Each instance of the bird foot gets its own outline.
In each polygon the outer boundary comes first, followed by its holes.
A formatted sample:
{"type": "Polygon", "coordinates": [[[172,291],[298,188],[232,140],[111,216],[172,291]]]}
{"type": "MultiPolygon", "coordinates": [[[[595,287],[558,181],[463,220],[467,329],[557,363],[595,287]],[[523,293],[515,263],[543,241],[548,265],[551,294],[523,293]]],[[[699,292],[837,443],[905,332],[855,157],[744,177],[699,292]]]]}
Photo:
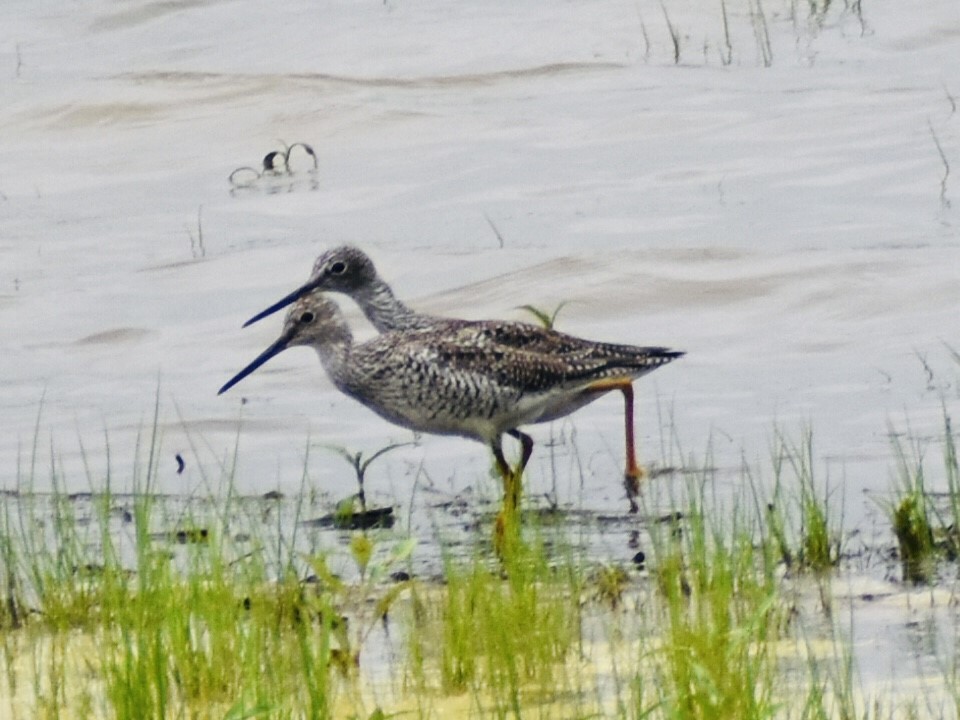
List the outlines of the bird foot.
{"type": "Polygon", "coordinates": [[[519,507],[522,490],[522,468],[518,467],[509,471],[503,478],[504,490],[503,506],[515,515],[519,507]]]}
{"type": "Polygon", "coordinates": [[[635,463],[632,467],[628,467],[624,474],[624,485],[629,505],[629,514],[636,514],[640,511],[637,501],[637,497],[639,496],[641,480],[647,477],[647,471],[635,463]]]}

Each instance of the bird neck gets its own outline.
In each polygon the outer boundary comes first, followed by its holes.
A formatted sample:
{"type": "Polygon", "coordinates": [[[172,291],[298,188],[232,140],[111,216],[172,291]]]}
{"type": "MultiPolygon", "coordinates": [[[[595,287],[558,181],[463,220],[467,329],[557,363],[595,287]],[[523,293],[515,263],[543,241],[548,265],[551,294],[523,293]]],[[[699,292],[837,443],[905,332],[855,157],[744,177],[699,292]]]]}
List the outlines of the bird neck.
{"type": "Polygon", "coordinates": [[[336,322],[326,330],[322,342],[313,345],[322,365],[335,384],[342,375],[345,367],[349,366],[349,357],[353,344],[353,338],[349,327],[342,317],[338,317],[336,322]]]}
{"type": "Polygon", "coordinates": [[[357,294],[355,298],[367,318],[378,331],[385,332],[416,327],[421,319],[420,315],[394,296],[393,291],[387,283],[378,278],[367,285],[357,294]]]}

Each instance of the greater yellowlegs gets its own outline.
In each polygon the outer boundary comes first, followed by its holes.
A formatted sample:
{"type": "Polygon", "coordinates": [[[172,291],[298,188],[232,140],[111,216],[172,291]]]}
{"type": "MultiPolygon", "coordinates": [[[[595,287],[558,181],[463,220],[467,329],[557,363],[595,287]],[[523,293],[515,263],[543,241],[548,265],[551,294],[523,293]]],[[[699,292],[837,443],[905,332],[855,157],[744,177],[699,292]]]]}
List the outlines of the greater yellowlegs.
{"type": "MultiPolygon", "coordinates": [[[[643,354],[647,349],[626,345],[596,342],[518,322],[496,321],[471,321],[433,316],[416,312],[397,298],[388,284],[379,276],[371,259],[361,249],[344,244],[325,252],[317,258],[310,278],[307,283],[247,321],[244,327],[272,314],[314,290],[344,293],[353,299],[378,331],[385,332],[398,330],[427,329],[448,333],[464,330],[475,332],[484,342],[513,349],[581,358],[599,359],[643,354]]],[[[637,511],[636,497],[643,471],[637,461],[634,426],[634,396],[631,377],[602,380],[555,397],[551,408],[538,419],[529,422],[547,422],[569,414],[612,390],[618,390],[624,395],[625,483],[631,511],[637,511]]]]}
{"type": "MultiPolygon", "coordinates": [[[[491,323],[469,323],[459,327],[432,325],[422,330],[391,330],[361,344],[354,344],[351,332],[336,304],[316,290],[293,301],[279,338],[219,390],[220,395],[285,349],[297,346],[313,347],[334,385],[390,422],[418,431],[446,435],[458,435],[484,442],[491,448],[505,485],[505,504],[516,508],[519,491],[519,477],[533,449],[533,439],[516,428],[563,414],[573,399],[603,384],[628,383],[682,355],[664,348],[623,346],[619,354],[610,348],[594,357],[587,353],[551,354],[490,342],[491,323]],[[513,474],[502,452],[502,436],[505,432],[521,440],[523,451],[517,475],[513,474]]],[[[528,333],[530,346],[541,347],[556,333],[533,325],[511,327],[513,334],[528,333]]]]}

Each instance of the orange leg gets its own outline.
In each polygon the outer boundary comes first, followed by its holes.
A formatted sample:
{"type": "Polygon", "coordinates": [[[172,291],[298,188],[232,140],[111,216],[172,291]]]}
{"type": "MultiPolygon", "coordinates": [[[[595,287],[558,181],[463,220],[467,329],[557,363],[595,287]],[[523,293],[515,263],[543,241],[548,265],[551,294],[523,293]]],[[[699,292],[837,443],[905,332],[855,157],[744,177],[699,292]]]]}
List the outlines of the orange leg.
{"type": "Polygon", "coordinates": [[[636,499],[639,494],[640,481],[644,473],[637,463],[635,445],[634,422],[634,396],[632,384],[628,383],[620,389],[624,395],[625,407],[626,466],[624,477],[624,483],[630,508],[630,513],[637,513],[639,509],[636,499]]]}
{"type": "Polygon", "coordinates": [[[584,392],[603,393],[613,390],[619,390],[623,393],[625,404],[624,416],[625,434],[626,462],[624,477],[624,483],[630,508],[630,513],[637,513],[639,508],[636,499],[639,493],[639,484],[645,473],[637,463],[634,427],[634,395],[632,383],[628,378],[621,380],[604,380],[588,387],[584,392]]]}

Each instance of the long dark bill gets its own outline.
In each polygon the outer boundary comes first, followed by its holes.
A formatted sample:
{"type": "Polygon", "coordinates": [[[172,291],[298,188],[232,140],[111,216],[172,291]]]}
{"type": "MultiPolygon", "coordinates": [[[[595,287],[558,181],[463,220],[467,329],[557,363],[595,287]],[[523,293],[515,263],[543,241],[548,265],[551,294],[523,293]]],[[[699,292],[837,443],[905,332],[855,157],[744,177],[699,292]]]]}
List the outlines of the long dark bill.
{"type": "Polygon", "coordinates": [[[252,317],[243,324],[244,328],[286,307],[314,290],[318,283],[314,281],[310,281],[264,310],[252,317]]]}
{"type": "Polygon", "coordinates": [[[222,394],[238,383],[272,358],[287,349],[292,338],[292,332],[283,335],[271,345],[249,364],[239,372],[219,389],[218,395],[222,394]]]}

